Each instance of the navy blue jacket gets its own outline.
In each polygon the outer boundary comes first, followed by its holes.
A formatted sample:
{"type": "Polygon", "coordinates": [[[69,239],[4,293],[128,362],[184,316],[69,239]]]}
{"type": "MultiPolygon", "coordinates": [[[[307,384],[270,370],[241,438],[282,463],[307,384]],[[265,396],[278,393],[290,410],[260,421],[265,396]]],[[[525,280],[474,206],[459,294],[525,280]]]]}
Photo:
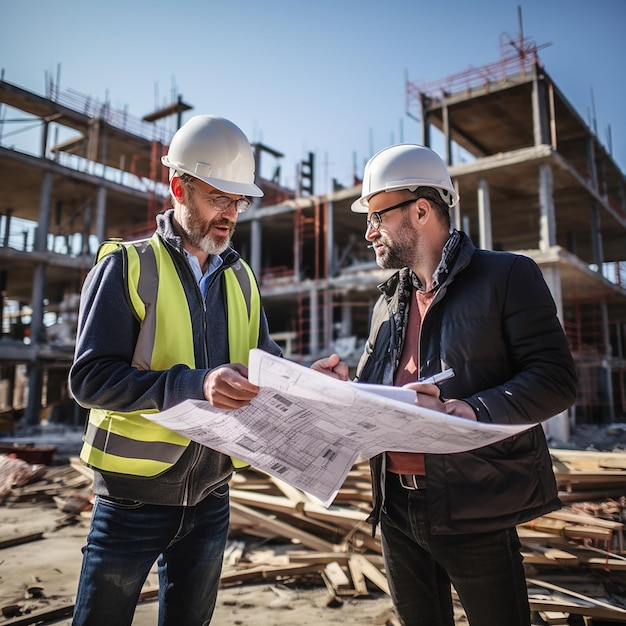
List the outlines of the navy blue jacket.
{"type": "MultiPolygon", "coordinates": [[[[157,217],[157,231],[170,251],[186,294],[192,319],[196,368],[192,369],[182,364],[163,371],[139,370],[130,366],[140,326],[133,309],[126,297],[127,290],[121,250],[109,254],[94,266],[88,275],[82,288],[75,358],[70,373],[70,389],[76,401],[83,406],[128,412],[143,409],[165,410],[187,399],[203,399],[203,381],[210,370],[229,362],[228,336],[223,272],[241,257],[230,247],[222,254],[223,264],[213,276],[204,300],[184,253],[181,239],[175,234],[172,224],[173,209],[157,217]]],[[[216,488],[229,480],[233,470],[230,457],[195,443],[191,442],[181,459],[167,472],[150,479],[95,472],[94,490],[97,494],[167,505],[195,504],[216,488]]],[[[266,316],[262,310],[258,347],[274,355],[281,355],[280,347],[270,338],[266,316]]],[[[176,321],[172,320],[172,332],[176,332],[176,321]]]]}

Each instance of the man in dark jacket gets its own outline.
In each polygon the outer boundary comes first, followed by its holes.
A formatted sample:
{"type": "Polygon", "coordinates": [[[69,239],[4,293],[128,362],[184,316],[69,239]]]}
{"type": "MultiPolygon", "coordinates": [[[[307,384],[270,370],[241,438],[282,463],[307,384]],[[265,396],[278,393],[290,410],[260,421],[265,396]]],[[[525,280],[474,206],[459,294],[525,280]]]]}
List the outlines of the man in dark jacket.
{"type": "Polygon", "coordinates": [[[531,617],[516,525],[558,508],[557,488],[541,422],[567,409],[575,402],[577,381],[574,364],[550,292],[536,263],[521,255],[476,249],[466,235],[450,228],[449,209],[459,201],[444,162],[430,149],[416,145],[394,145],[379,152],[366,164],[361,197],[352,204],[352,211],[368,214],[365,238],[372,244],[379,267],[400,270],[380,286],[382,294],[374,310],[371,335],[357,371],[358,381],[414,388],[418,405],[463,418],[502,424],[538,424],[518,436],[465,453],[437,455],[390,451],[371,459],[373,490],[372,524],[380,526],[386,570],[395,607],[404,625],[454,626],[451,583],[457,592],[472,626],[528,626],[531,617]],[[456,376],[438,386],[415,381],[452,367],[456,376]]]}

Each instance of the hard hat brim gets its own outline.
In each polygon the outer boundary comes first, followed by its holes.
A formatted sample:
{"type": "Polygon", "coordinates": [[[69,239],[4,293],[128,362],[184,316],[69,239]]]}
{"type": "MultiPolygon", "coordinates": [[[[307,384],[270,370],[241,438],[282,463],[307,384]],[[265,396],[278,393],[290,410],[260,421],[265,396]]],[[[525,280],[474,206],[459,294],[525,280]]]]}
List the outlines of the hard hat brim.
{"type": "Polygon", "coordinates": [[[414,184],[408,181],[403,181],[400,183],[390,182],[385,189],[375,191],[371,193],[362,196],[352,203],[351,207],[351,211],[357,213],[367,213],[370,199],[375,195],[382,193],[386,193],[394,191],[405,190],[413,192],[420,187],[427,187],[437,189],[441,194],[441,190],[450,194],[450,200],[446,200],[442,195],[442,200],[447,204],[450,209],[454,207],[459,201],[459,194],[453,189],[449,189],[446,185],[429,182],[418,184],[414,184]]]}
{"type": "Polygon", "coordinates": [[[255,183],[241,183],[214,178],[206,176],[202,176],[178,164],[172,163],[166,154],[161,159],[163,165],[170,168],[170,179],[177,173],[186,173],[198,179],[223,192],[236,195],[241,195],[253,197],[263,197],[264,193],[255,183]]]}

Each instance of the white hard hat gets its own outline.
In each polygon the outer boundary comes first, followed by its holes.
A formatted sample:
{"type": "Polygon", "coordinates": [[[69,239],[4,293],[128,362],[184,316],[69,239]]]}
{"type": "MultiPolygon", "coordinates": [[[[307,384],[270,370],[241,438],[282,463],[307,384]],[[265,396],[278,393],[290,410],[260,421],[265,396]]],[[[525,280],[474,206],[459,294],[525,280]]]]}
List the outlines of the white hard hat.
{"type": "Polygon", "coordinates": [[[253,151],[245,134],[234,124],[225,118],[209,115],[199,115],[193,117],[174,134],[167,154],[161,158],[163,165],[170,168],[170,179],[176,174],[187,173],[226,193],[256,197],[260,197],[264,195],[261,189],[254,184],[255,174],[255,164],[253,151]]]}
{"type": "Polygon", "coordinates": [[[445,203],[450,207],[455,206],[459,200],[458,194],[454,188],[446,166],[442,159],[432,149],[416,144],[399,144],[385,148],[374,155],[367,163],[365,167],[362,185],[362,194],[351,206],[351,210],[358,213],[367,213],[370,198],[378,193],[407,189],[414,192],[418,187],[431,187],[437,189],[445,203]]]}

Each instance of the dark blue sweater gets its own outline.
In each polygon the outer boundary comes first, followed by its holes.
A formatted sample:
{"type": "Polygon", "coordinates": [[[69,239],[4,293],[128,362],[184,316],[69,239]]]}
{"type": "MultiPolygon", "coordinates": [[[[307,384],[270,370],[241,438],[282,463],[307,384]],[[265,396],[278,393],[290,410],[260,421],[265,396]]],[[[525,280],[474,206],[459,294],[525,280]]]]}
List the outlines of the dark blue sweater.
{"type": "MultiPolygon", "coordinates": [[[[172,223],[173,209],[157,217],[157,230],[171,253],[189,302],[194,336],[195,370],[181,364],[164,371],[139,370],[131,366],[140,324],[128,300],[122,250],[108,255],[89,272],[82,289],[75,357],[69,380],[72,394],[79,404],[88,408],[98,408],[125,412],[150,409],[165,410],[187,399],[203,399],[203,382],[209,370],[229,362],[225,293],[223,271],[239,260],[239,254],[231,247],[222,254],[223,264],[212,278],[204,301],[184,253],[181,239],[175,234],[172,223]]],[[[192,442],[176,465],[166,472],[151,479],[95,472],[94,491],[98,494],[131,499],[154,504],[176,505],[197,503],[218,486],[229,480],[233,468],[229,457],[208,448],[192,442]]],[[[280,347],[270,338],[266,316],[262,310],[258,347],[272,354],[281,355],[280,347]]],[[[171,331],[176,332],[176,320],[171,320],[171,331]]]]}

